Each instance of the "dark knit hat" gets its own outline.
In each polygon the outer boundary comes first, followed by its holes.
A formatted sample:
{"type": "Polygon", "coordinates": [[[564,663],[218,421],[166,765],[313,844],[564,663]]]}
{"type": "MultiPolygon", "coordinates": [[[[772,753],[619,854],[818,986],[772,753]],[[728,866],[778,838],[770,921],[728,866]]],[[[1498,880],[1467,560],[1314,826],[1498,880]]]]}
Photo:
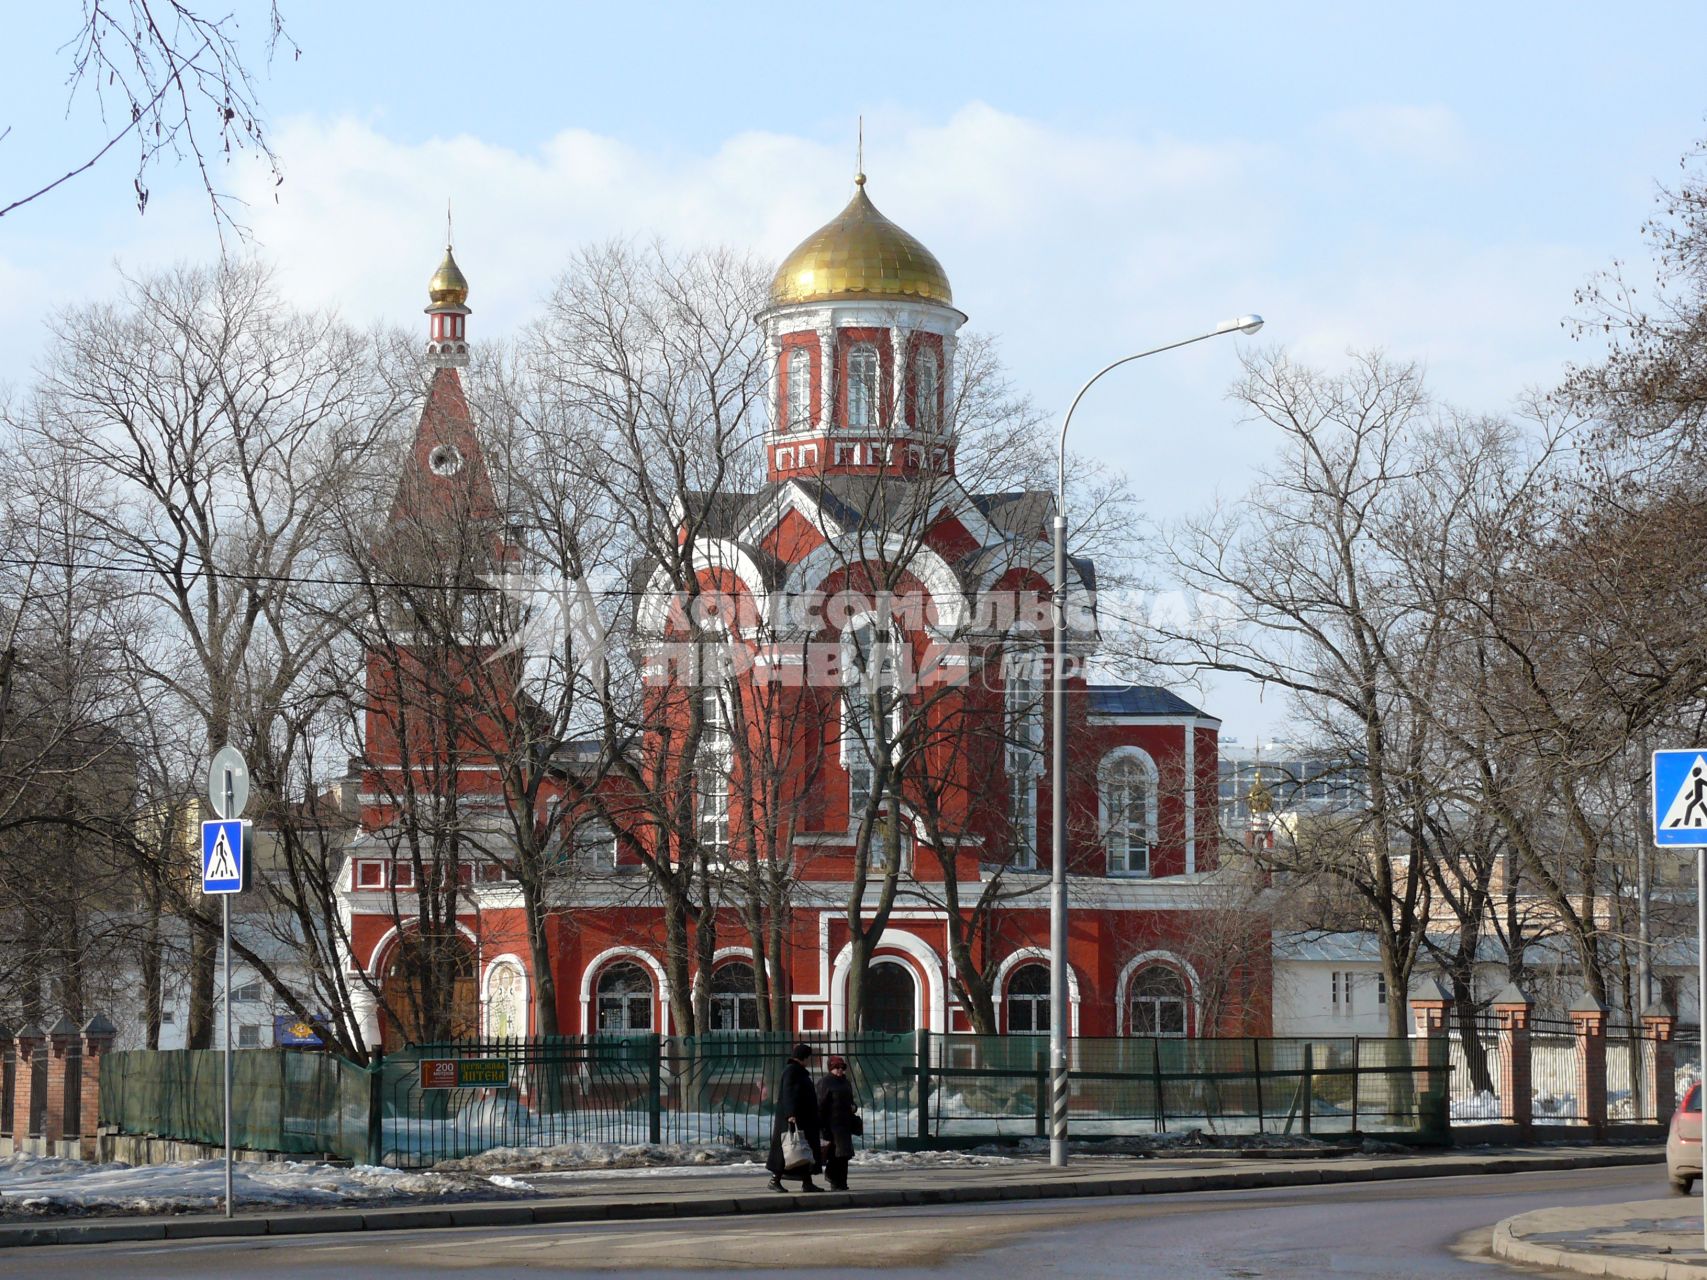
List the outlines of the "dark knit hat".
{"type": "Polygon", "coordinates": [[[814,1051],[810,1044],[803,1042],[799,1042],[794,1047],[790,1055],[792,1059],[804,1061],[812,1056],[814,1051]]]}

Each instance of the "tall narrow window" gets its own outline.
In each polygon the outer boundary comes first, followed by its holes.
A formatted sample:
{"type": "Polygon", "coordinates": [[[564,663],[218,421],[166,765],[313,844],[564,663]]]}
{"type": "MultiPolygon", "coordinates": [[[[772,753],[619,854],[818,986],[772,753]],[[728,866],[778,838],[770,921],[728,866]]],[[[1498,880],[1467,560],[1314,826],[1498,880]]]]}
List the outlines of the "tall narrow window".
{"type": "Polygon", "coordinates": [[[925,434],[934,434],[939,430],[941,415],[940,361],[936,349],[922,345],[914,352],[912,364],[913,421],[916,430],[925,434]]]}
{"type": "Polygon", "coordinates": [[[844,633],[841,668],[844,686],[842,758],[849,777],[849,807],[850,829],[858,829],[877,785],[877,765],[886,753],[892,753],[901,730],[903,707],[899,693],[899,664],[896,644],[889,629],[868,616],[852,623],[844,633]]]}
{"type": "Polygon", "coordinates": [[[718,685],[708,685],[700,690],[702,720],[699,747],[696,758],[697,830],[699,845],[711,861],[724,861],[728,856],[730,841],[730,793],[729,774],[731,756],[727,709],[723,700],[723,691],[718,685]]]}
{"type": "Polygon", "coordinates": [[[1009,815],[1012,838],[1010,865],[1017,869],[1034,869],[1037,865],[1037,780],[1042,770],[1043,718],[1043,687],[1040,651],[1034,648],[1016,648],[1004,653],[1004,683],[1006,754],[1010,784],[1009,815]]]}
{"type": "Polygon", "coordinates": [[[583,821],[574,828],[571,843],[571,852],[576,868],[585,871],[613,871],[616,864],[616,841],[612,829],[603,819],[591,818],[583,821]]]}
{"type": "Polygon", "coordinates": [[[878,425],[879,378],[879,357],[877,347],[871,343],[861,342],[852,346],[847,356],[847,426],[857,428],[870,428],[878,425]]]}
{"type": "Polygon", "coordinates": [[[811,352],[803,347],[793,347],[788,350],[786,357],[786,414],[787,430],[800,431],[809,429],[812,424],[811,403],[811,352]]]}
{"type": "Polygon", "coordinates": [[[1156,780],[1146,761],[1130,754],[1118,754],[1101,769],[1101,815],[1103,819],[1103,842],[1108,854],[1108,875],[1113,876],[1149,876],[1151,872],[1151,847],[1156,841],[1156,780]]]}

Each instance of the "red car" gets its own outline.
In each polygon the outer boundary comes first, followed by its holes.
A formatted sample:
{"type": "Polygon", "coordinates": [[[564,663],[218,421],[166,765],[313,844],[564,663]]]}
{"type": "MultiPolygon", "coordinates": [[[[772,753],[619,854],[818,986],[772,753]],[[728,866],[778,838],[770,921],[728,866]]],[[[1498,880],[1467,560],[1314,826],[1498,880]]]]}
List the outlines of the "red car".
{"type": "Polygon", "coordinates": [[[1667,1172],[1672,1189],[1678,1195],[1688,1195],[1695,1181],[1702,1177],[1702,1084],[1698,1081],[1688,1087],[1681,1104],[1672,1118],[1666,1146],[1667,1172]]]}

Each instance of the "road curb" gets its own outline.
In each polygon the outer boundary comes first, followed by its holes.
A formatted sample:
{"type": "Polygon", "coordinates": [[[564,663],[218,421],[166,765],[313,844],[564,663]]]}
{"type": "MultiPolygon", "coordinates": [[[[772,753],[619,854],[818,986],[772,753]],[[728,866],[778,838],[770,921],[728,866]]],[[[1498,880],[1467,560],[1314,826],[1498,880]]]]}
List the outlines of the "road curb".
{"type": "MultiPolygon", "coordinates": [[[[1664,1156],[1653,1148],[1520,1157],[1503,1156],[1475,1165],[1461,1156],[1414,1159],[1346,1167],[1318,1163],[1299,1168],[1264,1167],[1196,1172],[1136,1173],[998,1185],[914,1186],[813,1195],[797,1194],[696,1199],[550,1201],[285,1212],[225,1218],[180,1218],[146,1221],[87,1220],[0,1228],[0,1248],[173,1240],[235,1236],[388,1231],[765,1214],[1048,1199],[1252,1190],[1417,1178],[1494,1175],[1659,1163],[1664,1156]]],[[[1643,1280],[1707,1277],[1707,1269],[1691,1267],[1687,1270],[1628,1273],[1643,1280]]],[[[1508,1236],[1510,1248],[1548,1249],[1508,1236]]],[[[1585,1274],[1623,1276],[1625,1272],[1601,1270],[1585,1274]]],[[[1496,1227],[1496,1254],[1499,1250],[1499,1231],[1518,1218],[1496,1227]]]]}
{"type": "Polygon", "coordinates": [[[1684,1261],[1584,1252],[1524,1238],[1525,1225],[1532,1229],[1539,1225],[1536,1220],[1551,1210],[1541,1210],[1515,1216],[1497,1223],[1492,1232],[1492,1252],[1496,1258],[1523,1265],[1542,1267],[1596,1277],[1615,1277],[1619,1280],[1704,1280],[1707,1276],[1707,1267],[1684,1261]]]}

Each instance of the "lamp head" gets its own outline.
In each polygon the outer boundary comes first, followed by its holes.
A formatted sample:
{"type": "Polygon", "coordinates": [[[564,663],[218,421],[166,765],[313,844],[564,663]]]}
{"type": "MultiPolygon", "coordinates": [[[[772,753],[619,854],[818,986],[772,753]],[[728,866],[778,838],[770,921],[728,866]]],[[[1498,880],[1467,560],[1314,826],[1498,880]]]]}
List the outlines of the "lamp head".
{"type": "Polygon", "coordinates": [[[1217,327],[1216,333],[1224,333],[1236,330],[1247,335],[1255,334],[1263,327],[1264,321],[1260,315],[1252,314],[1221,322],[1217,327]]]}

